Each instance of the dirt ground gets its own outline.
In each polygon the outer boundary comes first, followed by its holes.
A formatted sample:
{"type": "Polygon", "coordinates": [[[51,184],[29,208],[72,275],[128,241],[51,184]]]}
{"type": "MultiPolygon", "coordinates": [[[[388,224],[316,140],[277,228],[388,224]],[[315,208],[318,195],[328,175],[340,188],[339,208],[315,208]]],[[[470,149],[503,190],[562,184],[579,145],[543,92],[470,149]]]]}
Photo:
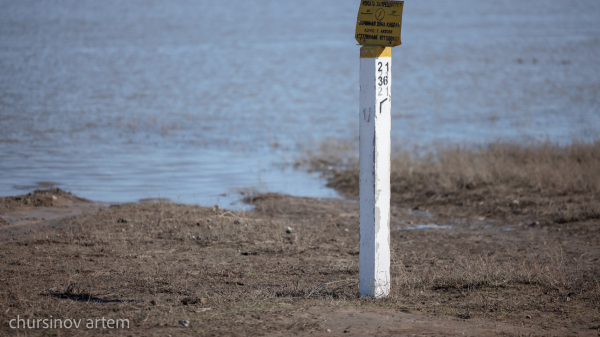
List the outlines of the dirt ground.
{"type": "Polygon", "coordinates": [[[255,210],[243,212],[168,203],[98,204],[55,189],[0,200],[0,335],[57,336],[111,334],[131,336],[169,336],[193,335],[214,336],[307,335],[450,336],[519,335],[536,336],[600,336],[600,270],[600,222],[595,219],[557,224],[525,218],[510,222],[473,215],[449,216],[456,205],[431,209],[394,204],[392,222],[392,294],[387,298],[378,300],[358,298],[358,204],[350,200],[300,198],[274,194],[255,195],[247,199],[255,210]],[[39,329],[11,328],[17,318],[33,320],[54,319],[82,319],[80,329],[50,329],[41,324],[39,329]],[[103,327],[100,319],[128,319],[128,329],[103,327]],[[89,318],[99,326],[83,327],[89,318]]]}
{"type": "Polygon", "coordinates": [[[0,335],[57,336],[111,334],[134,336],[203,335],[210,336],[367,335],[390,336],[420,335],[600,336],[600,142],[560,147],[545,145],[526,147],[497,144],[484,149],[445,149],[419,157],[396,151],[392,164],[391,268],[393,292],[385,299],[358,298],[358,203],[358,171],[355,158],[334,147],[309,156],[302,165],[323,172],[330,186],[347,196],[348,200],[304,198],[269,193],[245,196],[253,211],[235,211],[170,203],[166,200],[111,205],[85,200],[58,189],[37,191],[21,196],[0,198],[0,335]],[[74,329],[72,319],[82,325],[74,329]],[[53,329],[43,322],[55,322],[53,329]]]}

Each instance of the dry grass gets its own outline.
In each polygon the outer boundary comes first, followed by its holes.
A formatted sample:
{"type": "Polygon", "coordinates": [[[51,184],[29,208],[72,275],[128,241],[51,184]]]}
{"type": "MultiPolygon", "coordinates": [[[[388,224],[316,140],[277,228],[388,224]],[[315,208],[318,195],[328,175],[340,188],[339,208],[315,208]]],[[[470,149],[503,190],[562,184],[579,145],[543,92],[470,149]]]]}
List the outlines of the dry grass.
{"type": "MultiPolygon", "coordinates": [[[[392,294],[384,300],[360,299],[357,292],[358,264],[358,229],[356,204],[340,201],[297,198],[268,194],[252,197],[256,211],[246,213],[172,204],[114,206],[97,214],[77,216],[62,221],[60,227],[37,231],[2,246],[0,317],[4,322],[16,315],[33,318],[58,317],[106,317],[130,319],[135,328],[127,332],[137,335],[190,334],[257,334],[287,331],[323,331],[319,317],[302,314],[303,310],[325,305],[422,311],[446,314],[464,318],[476,317],[516,322],[529,314],[539,325],[552,327],[556,319],[591,322],[598,313],[599,297],[598,248],[590,248],[582,255],[583,245],[571,246],[553,231],[500,232],[487,229],[456,228],[450,231],[393,231],[392,236],[392,294]],[[177,322],[183,318],[192,324],[183,330],[177,322]]],[[[418,222],[418,216],[397,214],[391,226],[400,227],[408,218],[418,222]]],[[[598,225],[593,233],[577,239],[580,243],[598,239],[598,225]]]]}
{"type": "MultiPolygon", "coordinates": [[[[600,218],[600,141],[589,144],[576,144],[564,147],[548,144],[527,146],[500,143],[473,149],[457,147],[446,147],[417,157],[404,150],[395,150],[392,156],[391,186],[393,203],[417,207],[456,206],[453,211],[461,213],[468,212],[482,216],[507,219],[512,216],[524,215],[532,219],[552,223],[566,223],[600,218]]],[[[303,163],[326,174],[329,180],[328,186],[335,188],[349,197],[356,198],[358,194],[358,161],[344,145],[335,143],[331,147],[325,144],[315,153],[310,153],[303,163]]]]}
{"type": "MultiPolygon", "coordinates": [[[[599,147],[598,143],[560,148],[547,145],[528,148],[505,145],[476,150],[448,149],[418,159],[402,153],[393,160],[392,254],[392,294],[383,300],[358,298],[358,207],[355,202],[292,197],[273,194],[253,195],[246,200],[256,208],[249,212],[234,212],[220,209],[170,204],[130,204],[113,206],[97,213],[75,216],[31,228],[36,230],[10,238],[0,236],[0,320],[4,323],[18,315],[28,318],[65,317],[101,317],[131,319],[130,335],[250,335],[324,332],[323,318],[333,306],[363,310],[395,310],[449,315],[460,319],[476,318],[542,329],[588,332],[600,325],[600,222],[596,215],[598,204],[599,147]],[[413,224],[452,225],[451,230],[402,230],[413,224]],[[178,320],[190,320],[190,327],[180,327],[178,320]],[[434,214],[413,210],[417,206],[434,214]],[[314,308],[329,307],[316,314],[314,308]]],[[[315,155],[312,160],[330,174],[330,183],[348,195],[356,195],[356,165],[353,157],[331,161],[315,155]]],[[[1,325],[0,335],[12,332],[7,325],[1,325]]],[[[98,331],[79,330],[77,334],[94,334],[98,331]]],[[[9,207],[17,207],[12,198],[9,207]]]]}

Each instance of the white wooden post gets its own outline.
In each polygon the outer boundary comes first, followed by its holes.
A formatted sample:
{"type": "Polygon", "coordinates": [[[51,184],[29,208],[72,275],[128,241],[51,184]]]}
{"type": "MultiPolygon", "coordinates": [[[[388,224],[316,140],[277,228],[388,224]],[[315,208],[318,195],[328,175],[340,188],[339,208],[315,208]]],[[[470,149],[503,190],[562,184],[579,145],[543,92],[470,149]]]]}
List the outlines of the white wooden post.
{"type": "Polygon", "coordinates": [[[359,128],[360,146],[359,150],[360,160],[359,192],[360,196],[360,243],[359,266],[359,290],[360,296],[379,297],[387,296],[390,291],[390,153],[391,109],[391,48],[379,46],[363,46],[360,51],[360,97],[359,128]]]}

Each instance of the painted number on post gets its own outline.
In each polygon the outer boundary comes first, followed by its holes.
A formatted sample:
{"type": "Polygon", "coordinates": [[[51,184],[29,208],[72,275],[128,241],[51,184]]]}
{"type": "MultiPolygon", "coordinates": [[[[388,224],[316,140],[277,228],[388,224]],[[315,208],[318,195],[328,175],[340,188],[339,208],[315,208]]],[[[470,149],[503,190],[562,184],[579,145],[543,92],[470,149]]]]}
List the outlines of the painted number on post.
{"type": "Polygon", "coordinates": [[[377,95],[379,99],[379,96],[385,97],[384,99],[379,101],[379,111],[381,114],[382,110],[383,104],[388,101],[389,97],[389,62],[377,62],[377,68],[378,76],[376,81],[377,83],[377,95]]]}

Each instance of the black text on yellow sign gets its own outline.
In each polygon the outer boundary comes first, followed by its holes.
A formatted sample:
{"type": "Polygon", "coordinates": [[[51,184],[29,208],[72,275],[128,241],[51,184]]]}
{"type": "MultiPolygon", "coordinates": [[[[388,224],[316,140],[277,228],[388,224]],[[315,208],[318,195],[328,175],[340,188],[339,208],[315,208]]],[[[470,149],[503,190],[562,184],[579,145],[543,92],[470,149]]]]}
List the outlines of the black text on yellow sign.
{"type": "Polygon", "coordinates": [[[401,30],[404,1],[361,1],[357,21],[355,36],[358,43],[362,45],[381,46],[389,46],[393,47],[401,44],[401,30]]]}

